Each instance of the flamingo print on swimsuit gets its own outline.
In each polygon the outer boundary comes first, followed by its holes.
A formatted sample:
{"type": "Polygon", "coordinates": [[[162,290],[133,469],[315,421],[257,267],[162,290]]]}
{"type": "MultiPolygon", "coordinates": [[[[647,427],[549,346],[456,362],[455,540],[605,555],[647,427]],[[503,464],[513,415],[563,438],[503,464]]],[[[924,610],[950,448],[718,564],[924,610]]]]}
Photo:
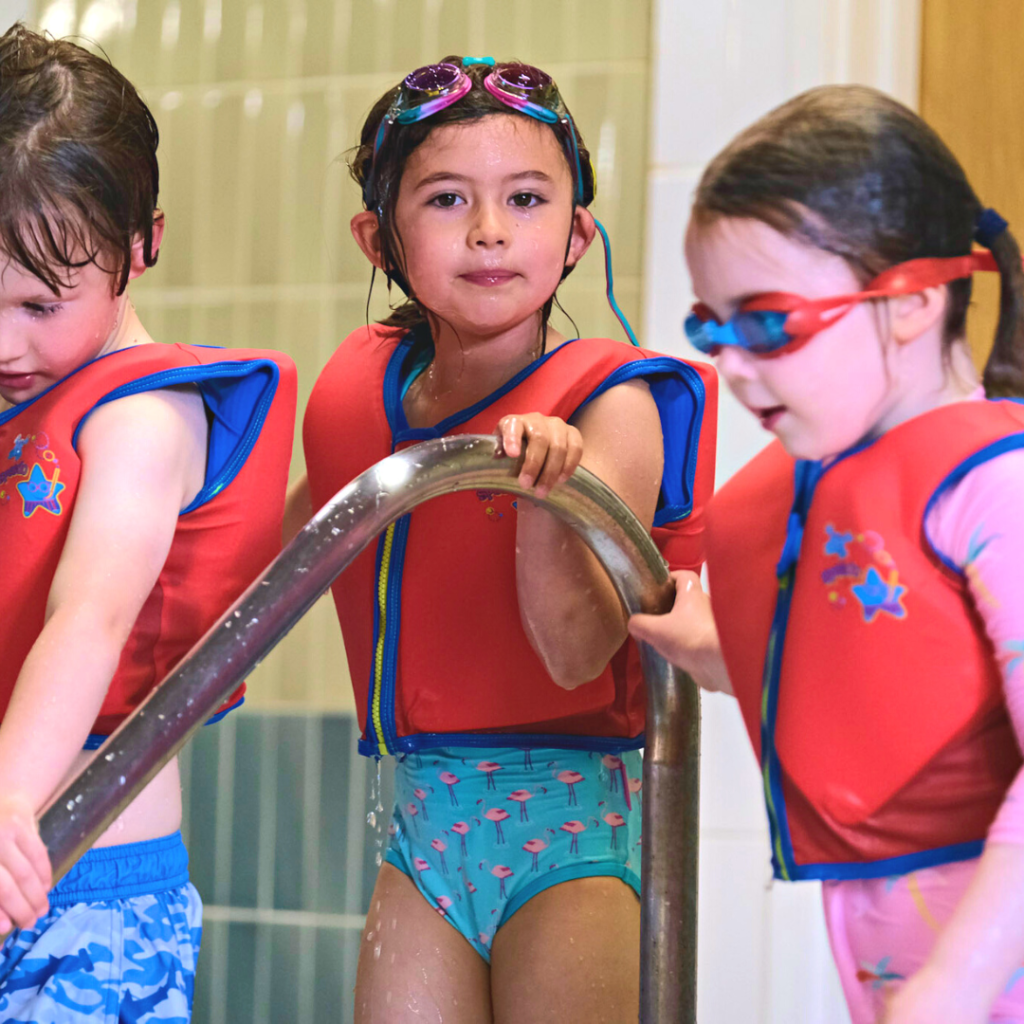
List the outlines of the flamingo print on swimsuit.
{"type": "Polygon", "coordinates": [[[617,829],[626,824],[625,820],[622,815],[616,812],[610,812],[604,815],[605,822],[611,826],[612,834],[610,849],[617,849],[617,829]]]}
{"type": "Polygon", "coordinates": [[[459,802],[455,793],[454,786],[461,782],[460,778],[451,772],[447,771],[442,771],[439,775],[439,780],[447,786],[450,796],[451,806],[459,806],[459,802]]]}
{"type": "Polygon", "coordinates": [[[487,789],[497,789],[494,779],[494,772],[502,770],[502,765],[489,761],[481,761],[477,766],[477,770],[487,774],[487,789]]]}
{"type": "Polygon", "coordinates": [[[444,851],[447,849],[447,845],[442,839],[436,838],[431,841],[431,846],[435,851],[439,853],[442,870],[445,875],[449,873],[444,854],[444,851]]]}
{"type": "Polygon", "coordinates": [[[575,785],[584,780],[584,776],[575,770],[563,770],[556,776],[559,781],[567,785],[569,794],[568,802],[568,806],[578,805],[577,795],[575,789],[575,785]]]}
{"type": "MultiPolygon", "coordinates": [[[[528,841],[522,847],[524,851],[532,854],[532,863],[531,872],[537,872],[540,870],[539,863],[539,855],[550,846],[550,842],[546,839],[542,838],[535,838],[528,841]]],[[[555,837],[555,832],[552,828],[547,828],[544,833],[549,833],[552,839],[555,837]]],[[[557,865],[551,865],[552,868],[557,865]]]]}
{"type": "Polygon", "coordinates": [[[496,834],[496,841],[498,845],[506,845],[506,840],[502,828],[501,822],[511,817],[506,810],[499,808],[494,808],[486,811],[484,817],[491,821],[495,824],[496,834]]]}
{"type": "Polygon", "coordinates": [[[535,872],[539,871],[539,856],[541,852],[547,848],[549,844],[542,839],[532,839],[523,845],[523,850],[532,854],[532,865],[531,870],[535,872]]]}
{"type": "Polygon", "coordinates": [[[612,754],[607,754],[602,757],[602,765],[608,769],[611,792],[616,795],[619,791],[619,776],[623,769],[623,764],[622,759],[612,754]]]}
{"type": "Polygon", "coordinates": [[[518,802],[520,807],[520,822],[529,822],[529,818],[526,805],[527,801],[534,795],[527,790],[515,790],[506,799],[518,802]]]}
{"type": "Polygon", "coordinates": [[[610,861],[634,883],[638,874],[639,834],[638,806],[640,801],[642,762],[638,751],[597,752],[531,751],[532,767],[524,765],[525,751],[471,749],[424,753],[420,765],[410,756],[405,763],[411,770],[403,777],[396,777],[397,831],[390,846],[389,861],[405,870],[428,903],[466,936],[476,950],[488,956],[508,900],[519,901],[537,885],[574,875],[578,865],[585,875],[595,872],[594,865],[610,861]]]}
{"type": "Polygon", "coordinates": [[[421,788],[415,788],[414,793],[415,797],[419,800],[424,822],[429,821],[429,815],[426,804],[426,800],[428,795],[427,791],[421,788]]]}
{"type": "Polygon", "coordinates": [[[505,887],[505,880],[514,875],[512,869],[503,865],[497,865],[491,869],[491,874],[500,879],[500,886],[499,899],[506,899],[507,895],[505,887]]]}
{"type": "Polygon", "coordinates": [[[466,836],[470,830],[469,824],[463,821],[458,821],[451,826],[451,830],[455,832],[460,836],[461,848],[460,852],[462,857],[467,857],[466,836]]]}
{"type": "Polygon", "coordinates": [[[578,834],[586,830],[586,826],[583,822],[576,820],[566,822],[560,826],[560,830],[570,833],[572,837],[569,850],[570,854],[578,853],[578,834]]]}

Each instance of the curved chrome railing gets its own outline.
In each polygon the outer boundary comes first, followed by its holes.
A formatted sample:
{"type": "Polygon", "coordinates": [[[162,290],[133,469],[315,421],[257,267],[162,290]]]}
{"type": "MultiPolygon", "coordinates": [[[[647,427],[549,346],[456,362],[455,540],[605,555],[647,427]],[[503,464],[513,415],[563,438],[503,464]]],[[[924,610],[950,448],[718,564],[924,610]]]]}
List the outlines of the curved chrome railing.
{"type": "MultiPolygon", "coordinates": [[[[147,699],[106,742],[86,768],[47,806],[38,825],[59,879],[329,587],[332,582],[382,530],[426,500],[455,491],[485,488],[532,498],[516,481],[519,463],[503,457],[494,437],[467,436],[430,441],[404,450],[376,464],[339,492],[306,526],[147,699]]],[[[695,1024],[699,699],[694,683],[644,644],[640,644],[648,701],[643,802],[641,1024],[695,1024]]],[[[609,574],[628,611],[663,612],[671,606],[674,589],[665,564],[646,531],[625,504],[595,476],[582,469],[539,503],[582,535],[609,574]]]]}

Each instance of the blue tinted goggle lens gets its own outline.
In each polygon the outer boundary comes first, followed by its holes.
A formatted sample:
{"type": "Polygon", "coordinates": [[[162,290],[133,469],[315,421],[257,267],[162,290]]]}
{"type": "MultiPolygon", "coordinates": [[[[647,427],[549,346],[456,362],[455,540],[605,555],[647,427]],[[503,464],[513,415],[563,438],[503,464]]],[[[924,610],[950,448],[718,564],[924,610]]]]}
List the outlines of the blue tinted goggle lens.
{"type": "Polygon", "coordinates": [[[777,351],[789,344],[795,339],[784,330],[789,313],[769,310],[740,311],[723,325],[711,320],[704,320],[695,313],[690,313],[684,321],[684,330],[689,341],[701,353],[710,354],[719,348],[729,346],[739,347],[754,354],[769,354],[777,351]]]}

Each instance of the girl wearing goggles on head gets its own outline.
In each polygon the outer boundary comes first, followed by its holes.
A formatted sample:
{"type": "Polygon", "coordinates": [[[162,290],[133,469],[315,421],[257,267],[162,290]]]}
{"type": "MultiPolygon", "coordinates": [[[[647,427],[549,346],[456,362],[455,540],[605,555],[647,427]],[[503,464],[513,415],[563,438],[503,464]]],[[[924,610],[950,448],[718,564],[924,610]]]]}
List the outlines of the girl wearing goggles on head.
{"type": "Polygon", "coordinates": [[[982,207],[955,158],[930,128],[911,112],[882,94],[859,87],[826,87],[799,96],[745,131],[710,164],[698,188],[685,246],[698,303],[684,325],[693,345],[712,356],[738,398],[778,438],[716,494],[708,513],[709,602],[693,574],[677,574],[677,605],[667,617],[636,616],[629,627],[709,687],[735,693],[761,764],[776,878],[822,880],[829,936],[854,1024],[1024,1022],[1024,786],[1020,750],[1024,735],[1024,525],[1024,406],[1011,399],[1024,395],[1024,278],[1019,247],[1000,216],[982,207]],[[963,338],[973,272],[997,269],[1003,285],[999,326],[981,386],[963,338]]]}
{"type": "MultiPolygon", "coordinates": [[[[574,533],[531,502],[472,491],[435,499],[398,522],[333,587],[362,725],[362,753],[396,755],[396,807],[363,941],[356,992],[356,1021],[386,1023],[435,1015],[447,1023],[636,1021],[638,1002],[640,786],[644,701],[638,654],[627,638],[625,614],[603,570],[574,533]]],[[[582,141],[553,81],[536,67],[452,58],[414,72],[382,98],[368,117],[352,166],[367,208],[351,220],[355,240],[371,264],[401,288],[409,300],[381,324],[356,329],[339,347],[314,388],[303,427],[308,474],[291,495],[299,523],[359,473],[392,452],[424,439],[498,431],[508,455],[525,457],[520,480],[543,496],[582,462],[613,487],[647,524],[672,564],[696,569],[702,560],[700,511],[712,485],[715,400],[714,371],[603,338],[566,339],[547,323],[558,285],[585,254],[595,235],[593,171],[582,141]]]]}

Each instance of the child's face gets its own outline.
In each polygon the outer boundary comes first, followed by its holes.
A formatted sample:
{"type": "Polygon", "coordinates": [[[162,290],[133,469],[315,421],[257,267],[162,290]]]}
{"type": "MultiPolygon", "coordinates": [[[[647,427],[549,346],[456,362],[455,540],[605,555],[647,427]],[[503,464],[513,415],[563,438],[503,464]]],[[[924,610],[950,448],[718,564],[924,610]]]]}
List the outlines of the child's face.
{"type": "Polygon", "coordinates": [[[573,180],[561,144],[550,127],[519,116],[494,115],[472,123],[438,127],[410,156],[402,176],[395,214],[408,281],[420,302],[466,337],[490,336],[511,329],[536,314],[557,288],[566,262],[575,263],[586,249],[593,234],[592,220],[585,210],[572,211],[573,180]]]}
{"type": "MultiPolygon", "coordinates": [[[[723,347],[714,360],[737,398],[798,458],[820,459],[842,452],[870,434],[885,414],[891,400],[891,374],[877,307],[865,301],[799,347],[768,357],[758,357],[736,347],[723,347]]],[[[769,292],[784,292],[812,299],[858,292],[863,286],[844,259],[787,237],[756,219],[722,217],[702,226],[691,221],[686,235],[686,254],[696,295],[724,323],[744,300],[769,292]]]]}
{"type": "Polygon", "coordinates": [[[13,405],[25,402],[94,358],[111,349],[127,299],[126,295],[115,296],[112,275],[91,263],[71,272],[71,285],[56,295],[44,283],[13,261],[7,260],[0,271],[0,398],[13,405]]]}

